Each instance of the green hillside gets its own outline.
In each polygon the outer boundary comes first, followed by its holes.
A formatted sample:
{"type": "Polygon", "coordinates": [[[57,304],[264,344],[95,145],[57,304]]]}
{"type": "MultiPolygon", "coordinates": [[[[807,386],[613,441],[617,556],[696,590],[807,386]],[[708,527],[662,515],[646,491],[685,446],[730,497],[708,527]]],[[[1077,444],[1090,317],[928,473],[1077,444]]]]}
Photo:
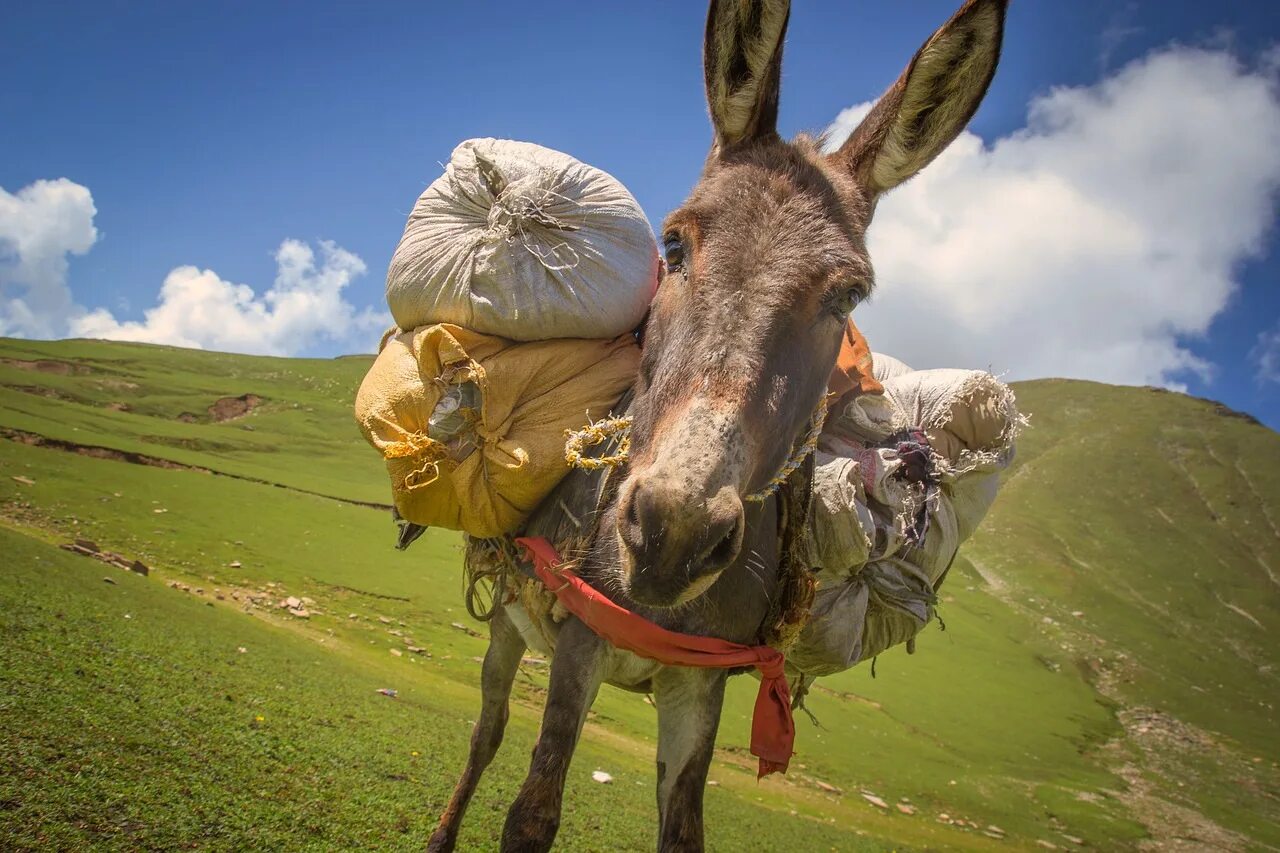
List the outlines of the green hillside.
{"type": "MultiPolygon", "coordinates": [[[[453,787],[476,710],[483,629],[464,615],[457,536],[433,531],[404,553],[395,552],[382,465],[352,424],[349,403],[370,359],[305,360],[251,357],[92,341],[0,341],[0,818],[0,847],[13,848],[420,849],[453,787]],[[78,539],[151,568],[148,577],[57,547],[78,539]],[[300,599],[300,617],[276,606],[289,595],[300,599]]],[[[1275,737],[1280,618],[1280,436],[1207,402],[1157,391],[1049,379],[1015,386],[1031,422],[999,502],[950,573],[941,610],[947,630],[931,625],[913,657],[896,648],[876,663],[820,682],[808,702],[820,725],[802,720],[791,775],[757,783],[746,747],[755,681],[733,680],[707,799],[709,845],[715,850],[930,849],[1275,849],[1280,847],[1280,740],[1275,737]]],[[[597,703],[570,776],[561,850],[652,849],[655,711],[643,698],[606,688],[597,703]],[[608,786],[590,780],[596,768],[615,777],[608,786]]],[[[473,802],[461,844],[491,850],[528,762],[548,669],[544,660],[526,659],[507,742],[473,802]]]]}

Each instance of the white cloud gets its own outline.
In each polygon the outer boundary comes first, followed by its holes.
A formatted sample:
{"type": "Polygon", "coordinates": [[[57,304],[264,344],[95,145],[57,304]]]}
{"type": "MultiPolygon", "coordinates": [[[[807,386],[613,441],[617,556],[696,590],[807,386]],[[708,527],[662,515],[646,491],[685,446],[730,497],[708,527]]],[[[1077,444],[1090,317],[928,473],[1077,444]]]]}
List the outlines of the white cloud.
{"type": "Polygon", "coordinates": [[[1259,383],[1280,383],[1280,322],[1274,327],[1259,333],[1255,346],[1250,353],[1250,357],[1256,366],[1255,377],[1259,383]]]}
{"type": "Polygon", "coordinates": [[[93,220],[97,212],[89,189],[65,178],[35,181],[12,195],[0,187],[0,335],[51,338],[65,335],[158,343],[260,354],[295,355],[323,342],[369,350],[374,336],[392,323],[387,313],[357,309],[343,297],[344,289],[367,269],[360,257],[328,241],[319,241],[319,254],[302,241],[283,240],[276,253],[277,273],[273,286],[259,297],[251,287],[222,280],[214,271],[185,265],[171,270],[161,286],[158,304],[144,312],[143,321],[120,321],[106,307],[89,310],[75,302],[67,282],[69,256],[86,254],[99,237],[93,220]]]}
{"type": "MultiPolygon", "coordinates": [[[[1186,347],[1204,334],[1235,292],[1238,266],[1262,252],[1280,182],[1280,103],[1274,66],[1245,67],[1228,52],[1174,46],[1154,52],[1090,87],[1057,88],[1031,102],[1027,127],[988,146],[966,131],[928,170],[881,201],[867,239],[879,278],[875,300],[857,315],[873,346],[918,366],[989,366],[1017,378],[1064,375],[1113,382],[1176,385],[1190,373],[1208,377],[1213,368],[1186,347]]],[[[843,139],[869,107],[866,103],[843,111],[829,129],[833,144],[843,139]]]]}
{"type": "Polygon", "coordinates": [[[67,284],[68,255],[83,255],[97,241],[98,233],[93,223],[96,209],[88,189],[65,178],[36,181],[12,194],[0,187],[0,335],[52,336],[58,334],[64,320],[76,309],[67,284]]]}
{"type": "Polygon", "coordinates": [[[329,241],[319,242],[319,257],[308,244],[292,239],[283,241],[276,253],[277,273],[273,286],[259,297],[251,287],[224,280],[211,270],[187,266],[177,267],[165,277],[156,306],[145,311],[143,321],[118,321],[108,309],[100,308],[71,320],[68,329],[75,336],[158,343],[256,354],[289,355],[300,353],[322,342],[342,343],[352,341],[371,344],[370,337],[391,324],[386,317],[369,309],[358,311],[343,298],[343,291],[355,277],[365,274],[366,266],[358,256],[329,241]]]}

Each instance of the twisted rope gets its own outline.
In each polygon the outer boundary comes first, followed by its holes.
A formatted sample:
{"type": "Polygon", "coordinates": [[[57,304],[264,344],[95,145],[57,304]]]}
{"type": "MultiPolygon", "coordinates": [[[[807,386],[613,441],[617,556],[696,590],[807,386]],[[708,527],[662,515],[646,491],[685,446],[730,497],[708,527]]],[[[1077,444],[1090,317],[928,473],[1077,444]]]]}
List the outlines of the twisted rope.
{"type": "Polygon", "coordinates": [[[756,502],[763,501],[773,494],[805,461],[815,450],[824,426],[827,413],[827,394],[823,393],[811,418],[810,429],[803,442],[796,447],[789,459],[771,481],[759,491],[746,497],[745,501],[756,502]]]}
{"type": "MultiPolygon", "coordinates": [[[[605,418],[578,431],[566,430],[565,460],[568,465],[588,471],[615,467],[628,463],[632,420],[629,416],[605,418]],[[600,457],[583,456],[583,450],[598,445],[612,437],[618,437],[618,448],[614,454],[600,457]]],[[[762,502],[771,496],[804,462],[815,450],[827,417],[827,395],[823,394],[811,418],[809,431],[803,441],[796,445],[789,459],[771,480],[760,490],[745,497],[745,501],[762,502]]]]}
{"type": "Polygon", "coordinates": [[[630,449],[630,430],[633,420],[628,416],[618,416],[591,423],[580,431],[566,430],[565,461],[570,466],[590,471],[605,468],[614,468],[627,462],[630,449]],[[614,436],[618,436],[618,446],[615,454],[599,457],[584,456],[583,452],[586,448],[599,445],[614,436]]]}
{"type": "MultiPolygon", "coordinates": [[[[394,424],[389,424],[402,434],[398,440],[381,444],[379,449],[385,460],[413,458],[422,462],[422,466],[406,474],[401,485],[407,492],[428,486],[435,482],[440,476],[439,463],[448,457],[447,448],[440,442],[432,438],[424,432],[407,432],[394,424]]],[[[384,418],[379,417],[378,420],[388,423],[384,418]]]]}

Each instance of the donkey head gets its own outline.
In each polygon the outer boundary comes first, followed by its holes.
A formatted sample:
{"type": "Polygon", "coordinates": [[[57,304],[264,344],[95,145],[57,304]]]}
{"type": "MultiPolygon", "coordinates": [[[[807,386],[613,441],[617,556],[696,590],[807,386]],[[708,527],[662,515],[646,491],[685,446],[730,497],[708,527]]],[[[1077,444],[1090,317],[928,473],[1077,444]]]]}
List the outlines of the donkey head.
{"type": "Polygon", "coordinates": [[[689,198],[663,223],[666,271],[652,306],[634,403],[630,473],[620,487],[616,510],[621,582],[634,600],[654,606],[672,606],[699,596],[739,555],[744,533],[744,499],[760,496],[788,460],[823,396],[847,316],[871,291],[874,277],[863,239],[878,197],[914,175],[951,143],[974,114],[995,72],[1008,0],[970,0],[930,38],[845,144],[831,155],[820,153],[820,141],[804,136],[785,142],[776,131],[783,43],[790,8],[786,0],[712,0],[705,35],[704,70],[715,138],[702,175],[689,198]]]}

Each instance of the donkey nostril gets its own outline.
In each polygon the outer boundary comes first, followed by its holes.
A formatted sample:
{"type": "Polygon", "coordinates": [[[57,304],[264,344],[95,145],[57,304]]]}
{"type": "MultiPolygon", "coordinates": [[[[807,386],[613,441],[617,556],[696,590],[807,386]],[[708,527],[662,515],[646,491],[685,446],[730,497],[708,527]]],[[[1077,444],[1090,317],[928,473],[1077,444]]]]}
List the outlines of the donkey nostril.
{"type": "Polygon", "coordinates": [[[722,568],[730,564],[739,552],[741,537],[741,519],[731,525],[725,535],[713,545],[706,555],[707,564],[711,567],[722,568]]]}
{"type": "Polygon", "coordinates": [[[709,562],[714,565],[721,565],[730,561],[736,554],[737,549],[736,544],[736,533],[732,530],[714,546],[708,556],[709,562]]]}
{"type": "Polygon", "coordinates": [[[626,525],[632,528],[638,528],[640,524],[637,505],[638,503],[632,495],[633,499],[627,500],[624,506],[624,521],[626,525]]]}
{"type": "Polygon", "coordinates": [[[620,508],[621,517],[618,527],[622,540],[626,547],[634,552],[642,550],[646,542],[656,531],[645,527],[647,521],[651,528],[656,519],[651,497],[641,484],[624,494],[620,508]]]}

